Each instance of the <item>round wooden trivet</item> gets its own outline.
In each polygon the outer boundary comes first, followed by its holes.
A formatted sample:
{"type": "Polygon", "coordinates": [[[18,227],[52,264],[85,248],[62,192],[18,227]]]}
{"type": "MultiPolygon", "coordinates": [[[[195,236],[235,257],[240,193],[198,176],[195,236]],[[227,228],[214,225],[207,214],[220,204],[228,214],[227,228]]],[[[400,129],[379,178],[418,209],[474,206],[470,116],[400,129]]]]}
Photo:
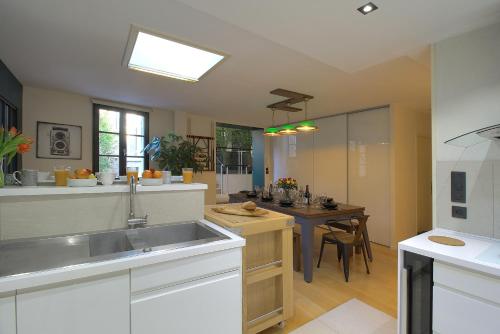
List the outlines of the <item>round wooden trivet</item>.
{"type": "Polygon", "coordinates": [[[427,238],[431,241],[441,244],[452,246],[465,246],[465,242],[461,240],[454,238],[443,236],[430,236],[427,238]]]}

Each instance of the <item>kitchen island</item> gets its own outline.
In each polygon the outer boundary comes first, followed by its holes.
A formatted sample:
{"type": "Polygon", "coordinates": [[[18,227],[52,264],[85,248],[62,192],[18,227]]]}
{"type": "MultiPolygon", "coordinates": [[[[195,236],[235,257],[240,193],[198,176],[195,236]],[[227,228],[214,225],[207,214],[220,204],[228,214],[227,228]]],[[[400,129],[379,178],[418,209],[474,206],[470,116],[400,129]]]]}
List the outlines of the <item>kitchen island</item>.
{"type": "Polygon", "coordinates": [[[277,324],[284,326],[286,320],[293,316],[293,276],[292,262],[293,258],[292,243],[294,217],[273,211],[261,217],[247,217],[214,212],[213,207],[224,207],[239,206],[239,204],[229,205],[210,205],[205,207],[205,219],[225,228],[245,238],[247,243],[243,250],[242,260],[243,280],[243,333],[254,334],[277,324]]]}
{"type": "Polygon", "coordinates": [[[242,248],[245,244],[245,240],[221,227],[202,219],[204,206],[203,196],[206,184],[174,184],[154,187],[137,187],[135,201],[130,201],[129,187],[118,185],[106,187],[76,188],[35,187],[0,189],[0,231],[4,240],[0,241],[0,333],[5,334],[88,334],[153,334],[172,333],[195,334],[242,333],[242,248]],[[126,229],[130,202],[139,215],[149,213],[150,220],[139,227],[126,229]]]}

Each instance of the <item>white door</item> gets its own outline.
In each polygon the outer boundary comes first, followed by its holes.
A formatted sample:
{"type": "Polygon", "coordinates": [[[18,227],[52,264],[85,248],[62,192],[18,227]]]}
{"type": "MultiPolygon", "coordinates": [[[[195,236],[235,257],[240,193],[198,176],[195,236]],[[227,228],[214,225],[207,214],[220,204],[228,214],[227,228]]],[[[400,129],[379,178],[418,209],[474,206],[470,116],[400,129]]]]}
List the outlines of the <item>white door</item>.
{"type": "Polygon", "coordinates": [[[108,276],[93,280],[78,281],[72,284],[66,284],[54,287],[21,293],[17,297],[17,334],[40,334],[44,333],[57,334],[122,334],[130,332],[130,317],[129,313],[130,297],[129,273],[116,276],[108,276]]]}
{"type": "Polygon", "coordinates": [[[390,115],[388,107],[374,110],[350,114],[348,116],[348,200],[349,204],[362,206],[366,208],[365,213],[370,215],[367,226],[369,231],[370,240],[383,245],[390,246],[390,217],[391,213],[390,206],[390,149],[391,145],[390,130],[390,115]]]}
{"type": "Polygon", "coordinates": [[[241,277],[238,270],[169,287],[135,295],[132,297],[131,308],[131,316],[132,334],[163,334],[167,333],[198,334],[237,334],[242,332],[242,316],[241,277]]]}

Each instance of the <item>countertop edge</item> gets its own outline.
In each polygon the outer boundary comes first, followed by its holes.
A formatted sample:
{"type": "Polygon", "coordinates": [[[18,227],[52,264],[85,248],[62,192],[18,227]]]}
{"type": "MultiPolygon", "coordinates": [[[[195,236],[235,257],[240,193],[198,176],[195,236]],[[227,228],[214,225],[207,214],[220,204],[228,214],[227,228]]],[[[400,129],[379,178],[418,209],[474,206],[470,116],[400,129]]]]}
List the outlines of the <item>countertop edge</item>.
{"type": "Polygon", "coordinates": [[[141,255],[99,262],[76,265],[38,272],[9,276],[0,278],[0,295],[5,294],[11,294],[17,290],[28,289],[46,285],[55,284],[71,280],[79,279],[102,275],[141,267],[163,262],[168,262],[190,257],[242,247],[246,245],[246,240],[215,224],[203,219],[201,221],[208,226],[230,237],[230,239],[217,241],[207,244],[198,245],[190,247],[168,250],[161,250],[141,255]]]}
{"type": "MultiPolygon", "coordinates": [[[[22,187],[7,187],[0,190],[0,197],[36,196],[81,194],[95,194],[118,193],[128,193],[130,190],[128,185],[113,185],[105,186],[100,185],[93,187],[58,187],[54,186],[22,187]]],[[[147,186],[137,185],[137,192],[165,192],[188,191],[205,190],[209,188],[206,184],[198,183],[187,184],[179,183],[174,183],[170,184],[165,184],[157,186],[147,186]]]]}
{"type": "Polygon", "coordinates": [[[403,251],[409,251],[421,255],[433,258],[436,260],[445,262],[497,277],[500,277],[500,266],[476,259],[480,252],[500,241],[494,239],[443,229],[435,229],[398,243],[398,250],[403,251]],[[457,250],[460,254],[461,247],[441,245],[428,241],[427,237],[431,235],[439,235],[453,237],[458,237],[466,242],[466,248],[468,243],[472,243],[474,248],[470,250],[470,257],[465,257],[458,255],[446,254],[450,251],[457,250]],[[474,243],[483,244],[479,247],[474,243]],[[429,249],[429,244],[434,249],[429,249]]]}

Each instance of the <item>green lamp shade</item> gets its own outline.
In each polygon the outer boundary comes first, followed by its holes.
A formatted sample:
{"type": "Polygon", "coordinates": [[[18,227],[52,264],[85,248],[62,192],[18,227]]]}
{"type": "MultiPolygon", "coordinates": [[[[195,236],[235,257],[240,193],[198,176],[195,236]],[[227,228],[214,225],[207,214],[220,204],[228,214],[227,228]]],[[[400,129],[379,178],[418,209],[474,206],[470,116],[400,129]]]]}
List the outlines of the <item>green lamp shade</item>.
{"type": "Polygon", "coordinates": [[[290,124],[285,124],[287,125],[283,125],[279,131],[280,134],[285,135],[292,135],[297,133],[297,130],[296,130],[294,125],[290,124]]]}
{"type": "Polygon", "coordinates": [[[280,136],[279,132],[279,128],[274,127],[270,127],[264,130],[264,136],[280,136]]]}
{"type": "Polygon", "coordinates": [[[295,128],[297,131],[304,132],[308,132],[317,130],[318,128],[314,121],[310,120],[306,120],[299,123],[299,125],[295,128]]]}

